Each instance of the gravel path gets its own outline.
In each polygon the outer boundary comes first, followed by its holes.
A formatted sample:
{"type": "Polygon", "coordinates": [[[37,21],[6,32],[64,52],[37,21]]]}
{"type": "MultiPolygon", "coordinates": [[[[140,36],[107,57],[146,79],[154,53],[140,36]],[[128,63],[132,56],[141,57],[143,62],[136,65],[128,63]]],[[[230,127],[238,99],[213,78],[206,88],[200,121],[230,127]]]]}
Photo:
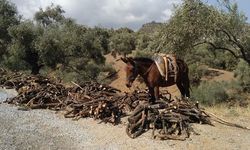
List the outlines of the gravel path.
{"type": "MultiPolygon", "coordinates": [[[[194,128],[201,135],[191,135],[191,137],[185,141],[166,141],[152,140],[150,137],[151,131],[147,132],[137,139],[132,139],[128,138],[124,130],[126,126],[122,124],[117,126],[113,126],[109,124],[99,123],[91,119],[81,119],[78,121],[73,121],[70,119],[66,119],[61,115],[49,110],[41,110],[21,111],[16,109],[18,108],[5,104],[0,104],[0,149],[9,149],[7,150],[16,149],[68,149],[219,149],[249,149],[250,145],[250,131],[247,131],[230,127],[226,127],[218,124],[214,127],[206,125],[195,125],[194,128]]],[[[241,118],[240,120],[246,125],[248,125],[250,121],[249,119],[241,118]]]]}
{"type": "Polygon", "coordinates": [[[156,147],[160,149],[165,148],[169,148],[168,144],[161,144],[161,146],[158,145],[160,141],[155,142],[147,136],[141,137],[135,140],[133,140],[127,137],[124,130],[124,125],[113,126],[108,124],[98,124],[98,122],[91,119],[82,119],[79,121],[72,121],[71,119],[67,119],[63,118],[61,114],[56,114],[52,111],[46,110],[41,110],[21,111],[16,108],[6,104],[0,104],[0,118],[1,122],[0,127],[0,149],[70,149],[135,149],[139,148],[152,149],[156,147]]]}

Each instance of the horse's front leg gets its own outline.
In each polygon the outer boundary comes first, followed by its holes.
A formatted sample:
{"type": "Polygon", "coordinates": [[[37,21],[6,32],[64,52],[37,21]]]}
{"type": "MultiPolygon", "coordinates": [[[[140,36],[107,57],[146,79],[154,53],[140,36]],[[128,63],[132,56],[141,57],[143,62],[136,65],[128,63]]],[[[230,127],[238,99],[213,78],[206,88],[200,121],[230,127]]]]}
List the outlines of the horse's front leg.
{"type": "Polygon", "coordinates": [[[148,102],[153,103],[154,103],[156,98],[155,97],[154,87],[148,87],[149,89],[149,93],[151,97],[150,96],[150,101],[148,102]]]}
{"type": "Polygon", "coordinates": [[[159,100],[159,86],[155,86],[154,89],[154,96],[156,101],[159,100]]]}

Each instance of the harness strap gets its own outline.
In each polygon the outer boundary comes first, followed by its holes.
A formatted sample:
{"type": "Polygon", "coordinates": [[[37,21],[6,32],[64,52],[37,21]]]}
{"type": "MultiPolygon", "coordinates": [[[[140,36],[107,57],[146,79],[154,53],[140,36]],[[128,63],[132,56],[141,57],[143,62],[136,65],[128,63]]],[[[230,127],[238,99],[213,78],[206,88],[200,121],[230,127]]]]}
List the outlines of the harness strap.
{"type": "Polygon", "coordinates": [[[168,78],[168,64],[169,66],[168,61],[169,56],[167,55],[165,56],[163,56],[164,63],[165,65],[164,64],[165,70],[165,79],[167,82],[168,78]]]}

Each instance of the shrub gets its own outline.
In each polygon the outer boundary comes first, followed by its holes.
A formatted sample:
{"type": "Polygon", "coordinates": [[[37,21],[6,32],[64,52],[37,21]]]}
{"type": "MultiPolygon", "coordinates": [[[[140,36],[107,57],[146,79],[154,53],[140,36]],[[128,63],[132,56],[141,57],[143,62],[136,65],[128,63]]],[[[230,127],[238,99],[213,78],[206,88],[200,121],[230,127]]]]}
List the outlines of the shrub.
{"type": "Polygon", "coordinates": [[[206,45],[202,45],[193,49],[193,51],[184,55],[185,60],[188,64],[199,63],[204,64],[208,66],[213,68],[229,70],[231,71],[235,69],[238,60],[233,57],[229,52],[217,51],[211,51],[206,45]]]}
{"type": "Polygon", "coordinates": [[[153,58],[151,57],[155,54],[151,51],[145,50],[137,50],[133,52],[132,55],[134,55],[136,57],[140,57],[153,58]]]}
{"type": "Polygon", "coordinates": [[[227,83],[225,87],[227,90],[227,92],[229,97],[227,101],[232,107],[234,105],[245,106],[243,107],[247,106],[248,102],[247,101],[247,96],[246,94],[242,92],[242,88],[240,82],[238,80],[234,80],[232,81],[227,83]]]}
{"type": "Polygon", "coordinates": [[[237,78],[237,80],[241,87],[241,91],[244,92],[250,92],[250,67],[244,60],[240,60],[237,66],[235,72],[234,70],[235,75],[237,78]]]}
{"type": "Polygon", "coordinates": [[[205,105],[209,105],[209,106],[217,104],[217,103],[226,102],[226,101],[229,97],[229,96],[226,91],[225,87],[225,83],[219,82],[201,82],[201,84],[197,87],[193,88],[192,93],[192,98],[196,100],[205,105]]]}
{"type": "Polygon", "coordinates": [[[113,65],[107,64],[106,64],[101,67],[101,71],[97,77],[97,81],[100,83],[105,84],[110,84],[113,80],[117,78],[116,70],[111,66],[113,65]]]}
{"type": "Polygon", "coordinates": [[[80,83],[88,81],[97,81],[101,83],[109,84],[113,79],[112,73],[113,74],[115,74],[116,70],[109,64],[102,65],[98,65],[92,62],[89,63],[84,65],[84,67],[82,68],[71,67],[63,65],[57,65],[56,69],[54,69],[47,67],[43,67],[42,71],[41,69],[41,74],[43,75],[47,75],[51,77],[54,77],[60,79],[65,83],[69,83],[72,81],[79,83],[80,83]]]}
{"type": "Polygon", "coordinates": [[[189,66],[189,74],[190,82],[192,86],[198,86],[200,83],[202,76],[206,75],[208,73],[208,69],[207,67],[203,65],[199,65],[198,63],[194,63],[190,65],[189,66]]]}

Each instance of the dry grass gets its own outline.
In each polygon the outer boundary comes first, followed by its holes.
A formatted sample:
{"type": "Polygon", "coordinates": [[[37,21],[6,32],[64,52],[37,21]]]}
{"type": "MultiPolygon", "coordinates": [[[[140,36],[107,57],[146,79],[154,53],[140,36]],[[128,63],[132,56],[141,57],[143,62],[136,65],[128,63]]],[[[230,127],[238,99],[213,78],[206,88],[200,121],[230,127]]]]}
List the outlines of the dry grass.
{"type": "Polygon", "coordinates": [[[224,116],[225,117],[238,117],[236,116],[249,117],[250,115],[250,105],[249,105],[246,107],[242,107],[236,106],[230,107],[226,104],[220,104],[210,107],[205,107],[205,109],[209,112],[211,112],[215,114],[224,116]]]}
{"type": "Polygon", "coordinates": [[[205,107],[206,111],[214,114],[218,117],[222,119],[228,121],[226,122],[235,123],[250,128],[249,121],[250,123],[250,105],[249,105],[246,107],[241,107],[237,106],[233,107],[229,107],[228,105],[224,104],[220,104],[212,107],[205,107]]]}

